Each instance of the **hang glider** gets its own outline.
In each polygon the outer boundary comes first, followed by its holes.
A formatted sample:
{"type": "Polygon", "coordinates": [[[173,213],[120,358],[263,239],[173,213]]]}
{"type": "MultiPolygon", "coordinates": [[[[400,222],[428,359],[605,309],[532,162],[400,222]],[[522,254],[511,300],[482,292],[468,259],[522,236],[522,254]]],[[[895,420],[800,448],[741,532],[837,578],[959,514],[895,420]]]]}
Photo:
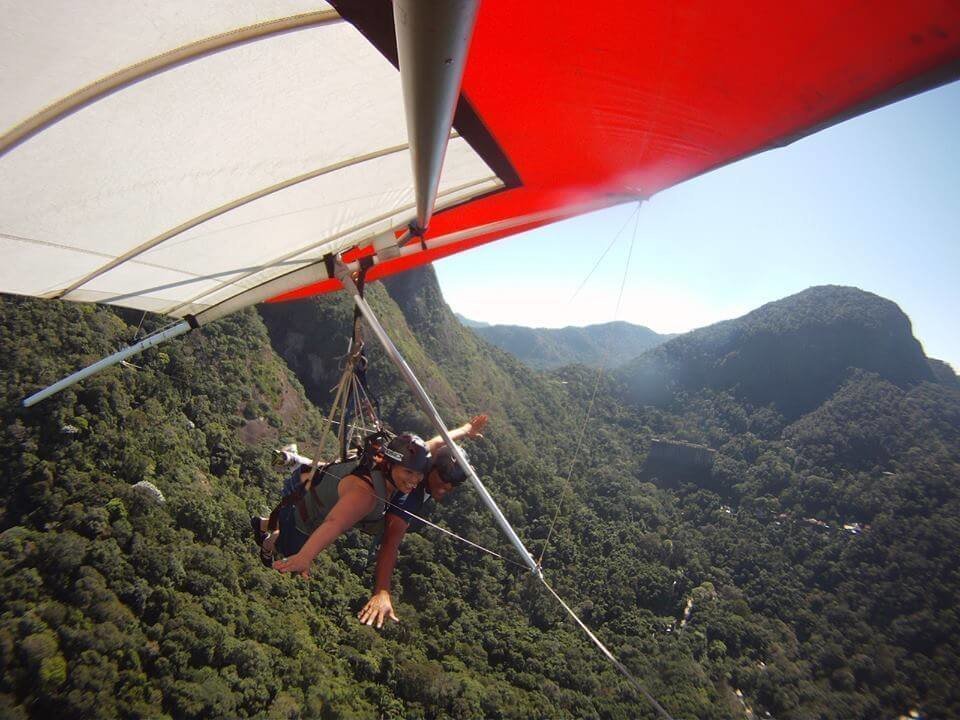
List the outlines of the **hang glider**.
{"type": "MultiPolygon", "coordinates": [[[[395,244],[417,213],[391,3],[385,0],[320,3],[295,0],[210,4],[176,1],[155,4],[149,12],[112,0],[70,9],[47,0],[34,3],[5,2],[0,48],[0,292],[106,303],[184,318],[229,302],[229,309],[276,296],[293,297],[340,288],[319,260],[346,251],[348,260],[395,244]]],[[[709,2],[522,3],[485,0],[478,15],[432,221],[421,241],[378,256],[371,280],[492,240],[584,212],[651,195],[690,178],[762,150],[782,145],[843,119],[957,78],[960,73],[960,6],[947,0],[923,2],[748,3],[734,6],[709,2]]]]}
{"type": "MultiPolygon", "coordinates": [[[[681,4],[623,0],[598,5],[466,0],[343,0],[319,7],[301,0],[193,4],[175,0],[152,7],[150,13],[110,0],[66,12],[51,0],[28,4],[6,1],[0,41],[0,253],[0,292],[112,304],[162,313],[184,321],[111,357],[112,362],[259,301],[345,288],[521,558],[617,669],[668,719],[669,715],[550,587],[537,564],[456,446],[429,398],[363,299],[350,271],[357,267],[370,280],[520,231],[599,208],[644,198],[716,167],[791,141],[846,118],[957,78],[960,73],[960,5],[953,1],[860,3],[852,0],[798,7],[756,2],[736,7],[699,0],[681,4]]],[[[100,368],[100,363],[25,400],[28,405],[100,368]]]]}

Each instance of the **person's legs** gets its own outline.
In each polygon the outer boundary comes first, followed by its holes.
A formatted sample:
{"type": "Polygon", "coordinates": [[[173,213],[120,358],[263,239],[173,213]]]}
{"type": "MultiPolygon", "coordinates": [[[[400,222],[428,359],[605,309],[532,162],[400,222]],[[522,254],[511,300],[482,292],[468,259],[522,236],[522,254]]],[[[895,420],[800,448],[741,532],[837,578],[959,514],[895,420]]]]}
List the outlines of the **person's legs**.
{"type": "MultiPolygon", "coordinates": [[[[269,518],[259,517],[251,518],[251,527],[255,522],[262,534],[258,544],[261,548],[261,559],[266,565],[278,546],[278,542],[285,519],[292,520],[294,507],[290,506],[281,509],[277,529],[269,533],[269,518]]],[[[285,481],[282,492],[282,497],[285,498],[297,490],[303,483],[312,467],[300,465],[293,469],[285,481]]]]}
{"type": "Polygon", "coordinates": [[[282,557],[289,557],[299,552],[308,538],[297,527],[294,513],[296,508],[290,507],[281,512],[278,530],[271,538],[273,542],[271,552],[275,549],[282,557]],[[283,512],[288,510],[291,512],[283,512]]]}
{"type": "Polygon", "coordinates": [[[252,516],[250,519],[250,525],[253,535],[255,543],[259,546],[261,546],[266,534],[266,522],[264,518],[256,516],[252,516]]]}

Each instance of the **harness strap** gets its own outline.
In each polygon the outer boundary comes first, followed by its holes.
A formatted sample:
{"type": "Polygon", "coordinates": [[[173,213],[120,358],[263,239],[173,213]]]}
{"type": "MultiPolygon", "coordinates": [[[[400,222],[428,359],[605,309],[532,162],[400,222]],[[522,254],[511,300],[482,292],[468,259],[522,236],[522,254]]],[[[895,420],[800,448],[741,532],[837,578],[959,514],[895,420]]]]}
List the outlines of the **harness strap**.
{"type": "MultiPolygon", "coordinates": [[[[350,449],[349,445],[351,438],[348,426],[352,420],[358,420],[362,427],[368,427],[368,419],[378,431],[382,426],[379,418],[380,410],[379,400],[371,393],[366,375],[368,364],[362,330],[362,314],[358,307],[354,307],[352,334],[345,372],[350,372],[349,384],[341,404],[341,421],[338,433],[339,450],[341,458],[345,458],[350,449]]],[[[360,259],[360,268],[356,275],[356,283],[360,296],[363,297],[366,274],[373,265],[372,256],[360,259]]]]}
{"type": "MultiPolygon", "coordinates": [[[[373,265],[372,258],[368,257],[360,260],[360,268],[357,274],[356,284],[360,297],[364,297],[365,283],[366,274],[373,265]]],[[[354,306],[353,344],[362,346],[361,323],[362,314],[358,307],[354,306]]]]}
{"type": "MultiPolygon", "coordinates": [[[[331,462],[319,467],[317,472],[304,481],[291,493],[283,498],[269,514],[267,531],[272,534],[279,527],[279,515],[284,508],[294,505],[301,517],[305,522],[309,520],[304,502],[307,492],[311,493],[317,504],[323,504],[317,493],[319,485],[328,469],[335,464],[331,462]]],[[[363,479],[371,488],[375,487],[369,471],[360,463],[349,473],[363,479]]]]}
{"type": "MultiPolygon", "coordinates": [[[[363,354],[363,345],[361,320],[363,315],[355,308],[350,357],[338,383],[336,394],[326,421],[326,426],[321,438],[316,460],[309,475],[294,492],[284,498],[272,511],[268,520],[268,532],[273,533],[279,525],[279,516],[282,509],[297,504],[301,518],[306,520],[306,512],[303,501],[306,492],[310,491],[319,503],[314,486],[314,481],[318,476],[316,471],[320,470],[320,478],[332,463],[328,463],[321,468],[321,460],[328,431],[333,425],[334,418],[339,411],[341,421],[338,436],[340,443],[341,461],[346,459],[346,410],[349,404],[351,391],[356,382],[366,395],[368,391],[365,374],[367,360],[363,354]]],[[[366,273],[374,265],[371,257],[361,260],[356,282],[362,298],[365,282],[366,273]]],[[[335,259],[332,254],[327,254],[323,259],[329,274],[332,278],[335,259]]],[[[372,485],[370,478],[364,478],[372,485]]],[[[357,412],[363,412],[358,406],[357,412]]]]}
{"type": "Polygon", "coordinates": [[[278,505],[272,510],[268,519],[268,525],[267,529],[270,534],[277,530],[279,522],[279,515],[282,509],[298,502],[302,499],[305,492],[305,485],[302,485],[292,493],[284,497],[278,505]]]}
{"type": "MultiPolygon", "coordinates": [[[[279,523],[279,516],[281,511],[285,508],[295,504],[299,506],[307,490],[307,486],[311,478],[309,478],[305,481],[301,481],[301,485],[288,495],[282,498],[281,500],[271,512],[268,519],[267,532],[272,533],[277,530],[279,523]]],[[[302,513],[302,508],[298,508],[302,513]]]]}

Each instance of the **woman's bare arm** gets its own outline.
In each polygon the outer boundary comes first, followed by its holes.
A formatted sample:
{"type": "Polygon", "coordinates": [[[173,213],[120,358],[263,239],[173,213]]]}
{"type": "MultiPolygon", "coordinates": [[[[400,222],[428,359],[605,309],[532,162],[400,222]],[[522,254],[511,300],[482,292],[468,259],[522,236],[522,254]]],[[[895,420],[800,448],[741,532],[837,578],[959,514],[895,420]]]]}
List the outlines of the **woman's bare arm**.
{"type": "Polygon", "coordinates": [[[348,475],[341,480],[338,488],[339,498],[322,523],[310,536],[299,552],[284,560],[275,561],[273,567],[281,572],[295,572],[304,577],[309,577],[309,568],[314,558],[337,538],[352,527],[375,507],[376,497],[365,481],[355,475],[348,475]]]}

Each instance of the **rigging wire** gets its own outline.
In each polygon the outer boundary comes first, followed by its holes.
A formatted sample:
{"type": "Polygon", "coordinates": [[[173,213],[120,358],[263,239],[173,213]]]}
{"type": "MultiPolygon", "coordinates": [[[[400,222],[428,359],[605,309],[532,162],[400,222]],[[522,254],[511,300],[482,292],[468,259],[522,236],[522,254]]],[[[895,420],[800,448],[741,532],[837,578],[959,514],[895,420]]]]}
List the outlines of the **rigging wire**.
{"type": "Polygon", "coordinates": [[[572,476],[580,451],[586,428],[590,418],[600,382],[603,374],[603,368],[599,368],[592,394],[579,434],[574,456],[570,464],[558,505],[551,523],[536,565],[541,565],[565,499],[570,489],[572,476]]]}
{"type": "Polygon", "coordinates": [[[638,201],[637,206],[614,236],[612,241],[608,245],[589,272],[568,301],[568,303],[572,302],[583,288],[596,270],[612,247],[614,246],[622,233],[634,217],[638,216],[642,201],[638,201]]]}
{"type": "MultiPolygon", "coordinates": [[[[598,370],[590,401],[582,423],[580,429],[574,455],[569,467],[561,496],[538,559],[537,566],[541,565],[566,497],[570,490],[572,477],[580,452],[586,429],[592,414],[600,383],[604,374],[605,362],[602,362],[598,370]]],[[[641,202],[638,203],[634,211],[617,233],[612,243],[608,246],[587,277],[590,276],[619,237],[631,219],[635,220],[634,227],[614,312],[613,320],[617,319],[625,287],[638,230],[641,202]]],[[[577,292],[587,283],[585,278],[577,292]]],[[[610,349],[608,348],[605,360],[609,358],[610,349]]]]}
{"type": "MultiPolygon", "coordinates": [[[[313,465],[312,474],[315,474],[319,467],[325,446],[340,405],[342,397],[348,394],[347,386],[352,378],[353,373],[352,368],[348,367],[342,375],[338,383],[335,397],[328,415],[325,419],[325,425],[322,431],[316,458],[313,465]]],[[[344,425],[341,421],[339,433],[343,431],[344,425]]],[[[343,422],[343,416],[341,412],[340,417],[343,422]]],[[[273,529],[271,526],[271,533],[273,529]]]]}
{"type": "Polygon", "coordinates": [[[544,586],[576,622],[603,654],[620,672],[654,707],[666,720],[673,720],[672,716],[665,710],[638,679],[634,677],[622,662],[610,651],[546,581],[541,574],[540,578],[544,586]]]}
{"type": "Polygon", "coordinates": [[[139,336],[145,319],[148,312],[145,310],[142,315],[137,327],[134,333],[130,344],[134,344],[139,336]]]}
{"type": "MultiPolygon", "coordinates": [[[[643,695],[664,719],[673,720],[671,716],[646,688],[629,670],[600,640],[553,588],[547,581],[542,572],[542,567],[539,577],[544,586],[570,616],[581,628],[601,652],[627,680],[631,685],[643,695]]],[[[585,429],[590,417],[603,371],[603,364],[598,373],[590,403],[581,430],[575,454],[558,508],[537,564],[540,566],[564,498],[570,487],[570,480],[580,449],[585,429]]],[[[639,202],[633,216],[636,220],[614,313],[614,320],[618,316],[635,243],[639,221],[639,202]]]]}
{"type": "MultiPolygon", "coordinates": [[[[378,411],[378,401],[370,396],[364,383],[357,381],[357,385],[359,389],[360,398],[368,417],[364,422],[368,421],[374,425],[377,432],[383,429],[383,423],[380,421],[378,411]]],[[[367,430],[365,426],[360,429],[367,430]]]]}
{"type": "MultiPolygon", "coordinates": [[[[673,720],[672,716],[665,710],[646,688],[577,615],[573,610],[560,596],[547,581],[541,572],[538,576],[544,586],[602,653],[628,681],[635,689],[641,693],[666,720],[673,720]]],[[[427,519],[407,510],[385,498],[380,497],[373,488],[364,488],[372,495],[389,506],[401,510],[408,515],[460,542],[521,568],[525,571],[530,571],[527,566],[470,540],[427,519]]]]}
{"type": "Polygon", "coordinates": [[[468,545],[523,569],[525,571],[530,571],[527,566],[470,540],[465,538],[450,530],[432,522],[431,521],[395,504],[389,500],[379,497],[373,489],[368,490],[378,499],[383,501],[385,504],[400,510],[411,517],[447,535],[468,545]]]}
{"type": "Polygon", "coordinates": [[[354,420],[348,431],[346,439],[346,448],[355,442],[358,424],[361,428],[366,422],[364,414],[359,391],[359,382],[355,374],[352,381],[353,389],[352,399],[354,420]]]}

